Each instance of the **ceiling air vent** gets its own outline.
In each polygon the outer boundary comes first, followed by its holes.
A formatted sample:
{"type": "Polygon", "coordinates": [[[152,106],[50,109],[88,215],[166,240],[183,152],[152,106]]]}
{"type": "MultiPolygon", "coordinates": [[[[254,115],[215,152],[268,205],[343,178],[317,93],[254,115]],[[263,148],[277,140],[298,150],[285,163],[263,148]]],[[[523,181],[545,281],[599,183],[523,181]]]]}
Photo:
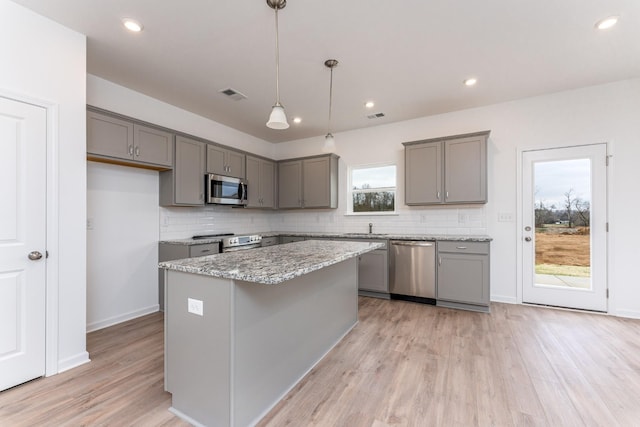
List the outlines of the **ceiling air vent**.
{"type": "Polygon", "coordinates": [[[226,88],[219,91],[219,93],[221,93],[225,95],[234,100],[238,101],[240,100],[247,99],[247,96],[240,92],[234,89],[230,88],[226,88]]]}
{"type": "Polygon", "coordinates": [[[383,113],[374,113],[376,114],[368,115],[367,118],[371,119],[375,119],[384,117],[386,115],[383,113]]]}

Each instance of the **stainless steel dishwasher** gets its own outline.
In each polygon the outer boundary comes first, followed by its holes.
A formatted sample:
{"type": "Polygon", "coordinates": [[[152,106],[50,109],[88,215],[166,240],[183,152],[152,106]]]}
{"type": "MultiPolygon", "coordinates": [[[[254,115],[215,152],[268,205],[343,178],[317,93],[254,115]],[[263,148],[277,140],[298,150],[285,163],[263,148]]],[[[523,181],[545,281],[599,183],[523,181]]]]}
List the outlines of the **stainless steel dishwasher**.
{"type": "Polygon", "coordinates": [[[402,299],[417,302],[435,304],[436,292],[436,262],[435,243],[426,241],[390,241],[390,269],[389,276],[390,280],[389,291],[392,299],[402,299]]]}

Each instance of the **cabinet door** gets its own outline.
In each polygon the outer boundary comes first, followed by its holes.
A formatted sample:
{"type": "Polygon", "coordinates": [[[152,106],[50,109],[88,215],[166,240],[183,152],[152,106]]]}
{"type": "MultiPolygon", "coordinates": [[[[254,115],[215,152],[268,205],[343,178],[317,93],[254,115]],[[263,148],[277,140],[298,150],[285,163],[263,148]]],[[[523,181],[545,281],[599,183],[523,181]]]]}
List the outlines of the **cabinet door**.
{"type": "Polygon", "coordinates": [[[290,161],[288,162],[282,162],[278,164],[278,208],[297,208],[302,207],[302,161],[290,161]]]}
{"type": "Polygon", "coordinates": [[[260,176],[259,180],[261,203],[261,207],[268,208],[275,208],[275,163],[267,160],[262,160],[260,163],[260,176]]]}
{"type": "Polygon", "coordinates": [[[389,293],[388,282],[388,252],[385,250],[374,250],[360,256],[358,267],[358,289],[384,293],[389,293]]]}
{"type": "Polygon", "coordinates": [[[261,184],[261,160],[247,155],[246,160],[246,175],[248,190],[247,207],[253,208],[257,207],[261,207],[260,201],[261,199],[261,190],[260,192],[261,184]]]}
{"type": "Polygon", "coordinates": [[[134,146],[134,137],[133,124],[129,122],[90,111],[87,111],[87,153],[129,160],[133,158],[134,146]]]}
{"type": "Polygon", "coordinates": [[[206,173],[212,173],[222,175],[226,175],[228,174],[225,169],[225,154],[226,150],[220,147],[213,145],[207,145],[206,166],[206,173]]]}
{"type": "Polygon", "coordinates": [[[308,208],[330,207],[331,202],[330,185],[330,158],[329,157],[317,158],[307,159],[303,161],[303,207],[308,208]]]}
{"type": "Polygon", "coordinates": [[[442,142],[427,143],[409,146],[405,148],[405,204],[410,205],[416,205],[438,203],[443,203],[442,184],[442,142]]]}
{"type": "Polygon", "coordinates": [[[245,155],[241,153],[231,150],[227,150],[225,159],[226,161],[227,170],[226,175],[238,178],[245,179],[245,155]]]}
{"type": "Polygon", "coordinates": [[[486,136],[475,136],[445,141],[444,151],[445,167],[445,202],[450,203],[486,203],[487,199],[486,154],[486,136]]]}
{"type": "Polygon", "coordinates": [[[439,253],[437,288],[437,299],[455,302],[489,306],[489,255],[443,253],[439,253]]]}
{"type": "Polygon", "coordinates": [[[134,133],[134,160],[142,162],[172,167],[173,165],[173,150],[174,152],[173,142],[174,134],[154,128],[135,124],[133,125],[134,133]]]}
{"type": "Polygon", "coordinates": [[[205,149],[205,144],[201,142],[181,137],[177,137],[175,150],[176,156],[174,169],[175,203],[189,205],[204,205],[204,199],[205,149]]]}

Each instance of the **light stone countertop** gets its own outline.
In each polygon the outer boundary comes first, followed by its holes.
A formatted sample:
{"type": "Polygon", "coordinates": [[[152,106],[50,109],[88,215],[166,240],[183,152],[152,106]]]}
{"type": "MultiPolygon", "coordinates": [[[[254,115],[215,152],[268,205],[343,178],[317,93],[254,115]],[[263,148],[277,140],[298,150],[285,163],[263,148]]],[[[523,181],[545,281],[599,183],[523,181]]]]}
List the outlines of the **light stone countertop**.
{"type": "MultiPolygon", "coordinates": [[[[322,232],[304,232],[271,231],[267,232],[252,232],[237,234],[238,235],[245,235],[258,234],[263,237],[282,236],[292,236],[308,238],[333,238],[346,239],[350,238],[357,239],[386,240],[440,241],[489,242],[493,240],[490,236],[482,235],[446,235],[424,234],[383,234],[375,233],[371,234],[365,233],[322,232]]],[[[221,238],[198,239],[188,238],[183,239],[163,240],[158,243],[181,245],[187,245],[217,243],[221,241],[221,238]]]]}
{"type": "Polygon", "coordinates": [[[242,251],[224,253],[202,257],[162,262],[159,267],[176,271],[265,284],[278,284],[283,282],[360,255],[384,246],[380,243],[337,241],[322,241],[308,240],[284,245],[279,245],[242,251]]]}

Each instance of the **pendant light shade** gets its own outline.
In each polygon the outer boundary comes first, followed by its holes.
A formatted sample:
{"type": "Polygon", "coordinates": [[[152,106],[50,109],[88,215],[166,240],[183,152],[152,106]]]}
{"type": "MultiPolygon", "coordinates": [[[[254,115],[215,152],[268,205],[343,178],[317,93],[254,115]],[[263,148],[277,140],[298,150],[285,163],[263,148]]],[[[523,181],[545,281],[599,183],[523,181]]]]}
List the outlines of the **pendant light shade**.
{"type": "Polygon", "coordinates": [[[331,124],[332,102],[332,91],[333,73],[333,69],[338,65],[338,61],[334,59],[329,59],[325,61],[324,65],[329,68],[331,72],[330,76],[329,105],[328,123],[327,128],[327,133],[325,137],[325,142],[323,146],[323,152],[334,152],[336,147],[335,143],[335,139],[331,132],[331,124]]]}
{"type": "Polygon", "coordinates": [[[272,110],[268,122],[266,123],[267,127],[273,129],[277,129],[281,130],[286,129],[289,127],[284,109],[281,105],[277,104],[272,107],[272,110]]]}
{"type": "Polygon", "coordinates": [[[335,141],[334,137],[331,133],[327,133],[325,137],[325,141],[322,149],[324,153],[325,152],[331,152],[335,151],[336,146],[335,145],[335,141]]]}
{"type": "Polygon", "coordinates": [[[276,55],[276,101],[273,107],[268,121],[265,125],[272,129],[276,129],[281,130],[289,128],[284,108],[280,103],[279,92],[279,46],[278,11],[286,6],[286,0],[266,0],[268,6],[275,10],[275,15],[276,41],[275,43],[276,55]]]}

